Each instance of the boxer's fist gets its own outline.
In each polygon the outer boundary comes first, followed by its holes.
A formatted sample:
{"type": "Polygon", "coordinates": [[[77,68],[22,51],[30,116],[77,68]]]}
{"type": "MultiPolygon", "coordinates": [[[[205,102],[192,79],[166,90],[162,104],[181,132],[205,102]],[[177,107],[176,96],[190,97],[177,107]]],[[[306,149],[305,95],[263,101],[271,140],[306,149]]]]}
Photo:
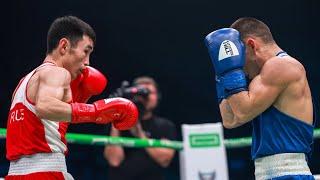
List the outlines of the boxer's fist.
{"type": "Polygon", "coordinates": [[[76,103],[71,103],[72,109],[72,118],[71,123],[79,123],[92,122],[102,124],[104,124],[112,122],[115,128],[121,130],[125,130],[130,128],[136,124],[138,117],[138,112],[137,108],[134,103],[126,99],[122,98],[111,98],[109,99],[105,99],[97,101],[92,104],[76,103]]]}
{"type": "Polygon", "coordinates": [[[79,102],[84,103],[88,101],[91,96],[95,95],[99,95],[105,88],[107,84],[107,80],[105,76],[95,68],[88,66],[83,71],[76,79],[71,82],[71,88],[72,92],[73,102],[79,102]]]}
{"type": "Polygon", "coordinates": [[[216,73],[216,80],[217,96],[220,103],[223,99],[228,97],[239,92],[247,90],[247,85],[245,75],[242,69],[245,63],[245,47],[240,38],[240,34],[237,30],[230,28],[224,28],[215,31],[207,35],[205,39],[205,43],[208,49],[209,54],[216,73]]]}

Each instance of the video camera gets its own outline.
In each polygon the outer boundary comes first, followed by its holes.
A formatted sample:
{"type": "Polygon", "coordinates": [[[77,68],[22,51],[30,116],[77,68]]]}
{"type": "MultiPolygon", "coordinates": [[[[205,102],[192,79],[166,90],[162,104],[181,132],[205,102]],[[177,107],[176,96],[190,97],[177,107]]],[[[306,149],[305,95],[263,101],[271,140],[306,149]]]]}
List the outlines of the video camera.
{"type": "Polygon", "coordinates": [[[139,116],[142,117],[144,114],[146,109],[143,101],[147,101],[148,100],[148,96],[150,93],[149,89],[146,88],[138,85],[130,86],[128,81],[123,81],[121,87],[116,89],[115,92],[111,93],[109,96],[109,98],[120,97],[126,98],[132,101],[137,107],[139,112],[139,116]]]}
{"type": "Polygon", "coordinates": [[[110,98],[117,97],[121,97],[129,99],[134,101],[136,99],[134,98],[139,96],[143,98],[147,98],[150,93],[150,92],[147,88],[140,86],[134,85],[136,86],[130,86],[128,81],[123,81],[121,87],[116,89],[116,91],[115,92],[110,94],[109,96],[110,98]]]}

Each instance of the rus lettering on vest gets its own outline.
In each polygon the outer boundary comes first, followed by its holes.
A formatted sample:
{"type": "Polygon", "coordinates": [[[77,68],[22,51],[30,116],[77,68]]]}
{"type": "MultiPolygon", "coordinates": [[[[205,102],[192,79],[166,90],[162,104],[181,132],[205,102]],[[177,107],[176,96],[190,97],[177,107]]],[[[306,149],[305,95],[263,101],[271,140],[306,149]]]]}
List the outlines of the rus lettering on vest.
{"type": "Polygon", "coordinates": [[[14,123],[12,122],[20,121],[24,120],[24,109],[16,109],[12,111],[10,115],[10,119],[9,123],[14,123]]]}

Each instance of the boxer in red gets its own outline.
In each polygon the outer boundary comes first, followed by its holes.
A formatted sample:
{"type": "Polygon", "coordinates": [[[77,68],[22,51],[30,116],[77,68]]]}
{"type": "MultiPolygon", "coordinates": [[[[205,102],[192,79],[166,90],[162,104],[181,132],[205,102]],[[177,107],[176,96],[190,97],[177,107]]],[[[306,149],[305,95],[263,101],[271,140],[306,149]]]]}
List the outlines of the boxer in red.
{"type": "Polygon", "coordinates": [[[101,124],[112,123],[114,127],[121,130],[128,129],[135,124],[138,116],[138,112],[136,106],[129,100],[122,98],[115,98],[99,100],[91,104],[85,104],[91,96],[100,94],[104,89],[108,81],[103,74],[97,70],[89,66],[89,58],[94,46],[95,40],[95,33],[92,28],[88,24],[76,17],[72,16],[59,17],[52,23],[47,35],[47,55],[43,63],[28,74],[20,81],[13,94],[12,101],[7,123],[7,139],[6,144],[7,152],[6,157],[10,162],[10,166],[7,179],[45,179],[49,180],[54,179],[74,179],[67,171],[65,159],[65,155],[67,151],[65,135],[69,123],[97,123],[101,124]]]}

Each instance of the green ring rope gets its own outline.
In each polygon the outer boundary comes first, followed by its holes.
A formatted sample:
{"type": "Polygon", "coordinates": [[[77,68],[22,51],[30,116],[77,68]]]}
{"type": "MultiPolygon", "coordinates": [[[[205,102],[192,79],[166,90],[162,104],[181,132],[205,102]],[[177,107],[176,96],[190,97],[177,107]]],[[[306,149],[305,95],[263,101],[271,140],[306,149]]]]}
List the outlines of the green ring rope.
{"type": "MultiPolygon", "coordinates": [[[[181,141],[158,140],[156,139],[143,139],[123,137],[116,137],[97,135],[81,134],[71,133],[67,133],[66,138],[69,143],[81,144],[98,145],[105,145],[110,144],[115,145],[119,145],[127,147],[143,148],[146,147],[161,147],[174,149],[178,150],[182,150],[183,146],[181,141]]],[[[226,148],[237,148],[242,147],[251,146],[251,142],[252,138],[250,137],[243,137],[241,138],[225,139],[224,142],[226,148]]],[[[0,127],[0,138],[6,138],[6,129],[0,127]]],[[[314,130],[314,138],[320,138],[320,128],[314,130]]]]}
{"type": "MultiPolygon", "coordinates": [[[[105,144],[119,145],[127,147],[143,148],[146,147],[161,147],[175,149],[179,150],[183,149],[182,143],[179,141],[160,140],[152,139],[143,139],[124,137],[116,137],[97,135],[82,134],[72,133],[67,133],[66,136],[67,142],[69,143],[89,145],[107,145],[105,144]]],[[[5,138],[6,136],[6,129],[4,128],[0,128],[0,138],[5,138]]]]}

